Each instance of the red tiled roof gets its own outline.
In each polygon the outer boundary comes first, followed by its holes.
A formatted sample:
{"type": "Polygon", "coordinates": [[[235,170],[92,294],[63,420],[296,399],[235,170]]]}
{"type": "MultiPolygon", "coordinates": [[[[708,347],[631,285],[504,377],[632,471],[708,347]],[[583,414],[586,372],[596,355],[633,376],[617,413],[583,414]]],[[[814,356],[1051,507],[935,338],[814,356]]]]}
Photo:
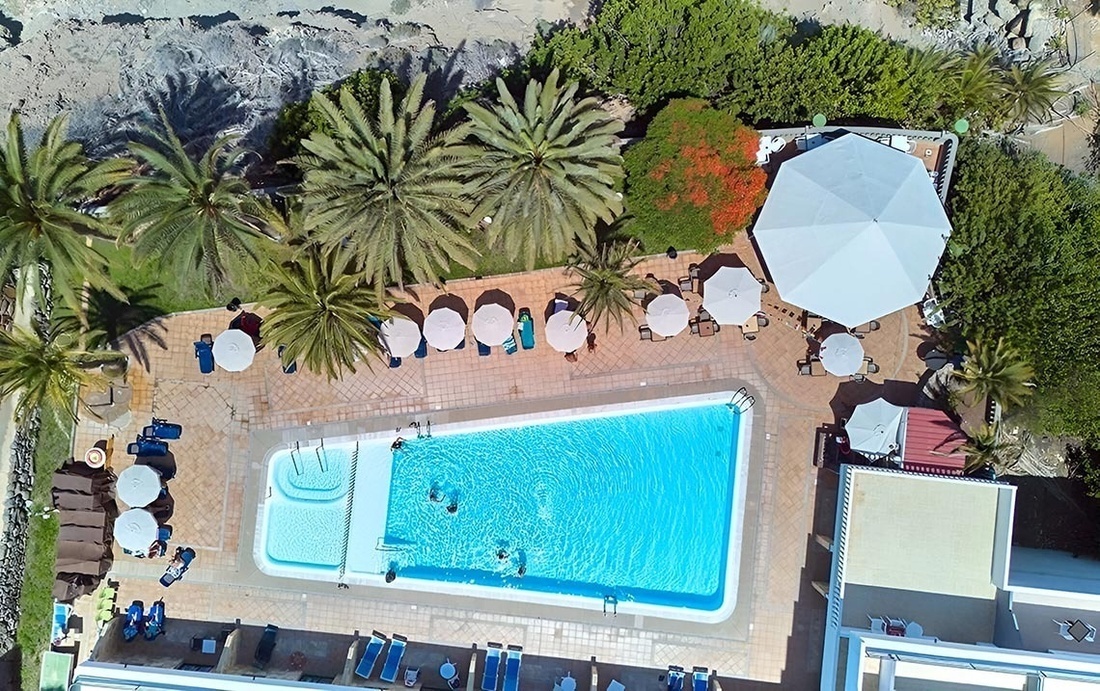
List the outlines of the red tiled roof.
{"type": "Polygon", "coordinates": [[[942,411],[925,408],[908,408],[902,456],[903,460],[902,467],[907,470],[937,474],[962,475],[965,464],[965,453],[959,450],[966,441],[966,437],[959,427],[942,411]]]}

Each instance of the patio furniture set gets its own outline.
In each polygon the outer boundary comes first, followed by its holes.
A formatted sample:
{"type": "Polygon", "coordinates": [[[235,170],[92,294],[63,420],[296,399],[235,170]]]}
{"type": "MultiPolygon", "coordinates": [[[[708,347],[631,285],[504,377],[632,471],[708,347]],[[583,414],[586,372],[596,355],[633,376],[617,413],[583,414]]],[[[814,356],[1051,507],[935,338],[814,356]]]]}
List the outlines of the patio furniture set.
{"type": "MultiPolygon", "coordinates": [[[[198,340],[194,342],[194,354],[202,374],[212,374],[216,365],[227,371],[236,372],[245,370],[253,363],[256,353],[263,349],[261,334],[262,319],[259,315],[241,309],[240,300],[236,298],[227,305],[227,310],[240,313],[232,319],[227,328],[215,338],[209,333],[202,334],[198,340]]],[[[296,363],[284,365],[284,372],[289,374],[296,370],[296,363]]],[[[282,355],[281,347],[278,354],[282,355]]]]}
{"type": "Polygon", "coordinates": [[[853,328],[848,328],[805,310],[800,318],[808,343],[806,358],[797,361],[798,374],[802,376],[823,376],[830,374],[840,377],[849,377],[851,381],[861,382],[866,380],[867,375],[879,373],[880,369],[871,357],[865,355],[861,340],[867,334],[880,329],[880,323],[874,320],[853,328]]]}
{"type": "MultiPolygon", "coordinates": [[[[371,679],[388,641],[389,646],[378,677],[382,682],[397,684],[400,668],[408,644],[407,637],[394,633],[390,639],[378,631],[373,631],[365,649],[364,654],[355,668],[355,674],[364,679],[371,679]]],[[[456,666],[447,658],[440,666],[440,674],[447,683],[450,689],[455,690],[461,685],[456,666]]],[[[420,682],[420,667],[407,666],[401,682],[404,687],[417,688],[420,682]]]]}
{"type": "Polygon", "coordinates": [[[1097,631],[1095,627],[1079,619],[1071,621],[1053,620],[1059,627],[1058,634],[1067,641],[1086,642],[1090,643],[1095,642],[1097,631]]]}
{"type": "Polygon", "coordinates": [[[921,625],[915,622],[893,617],[873,617],[869,616],[871,632],[884,635],[914,638],[924,637],[924,633],[921,625]]]}
{"type": "Polygon", "coordinates": [[[690,264],[688,276],[680,278],[676,284],[659,280],[652,273],[646,277],[661,288],[661,294],[653,294],[646,290],[636,290],[634,296],[646,305],[646,322],[638,327],[641,340],[658,342],[674,336],[687,328],[692,335],[707,337],[716,335],[724,324],[739,327],[745,340],[754,340],[760,328],[769,325],[769,319],[761,310],[761,295],[770,289],[764,279],[757,279],[745,266],[722,266],[705,279],[701,278],[699,264],[690,264]],[[692,318],[685,297],[690,294],[700,294],[703,300],[697,309],[696,316],[692,318]]]}

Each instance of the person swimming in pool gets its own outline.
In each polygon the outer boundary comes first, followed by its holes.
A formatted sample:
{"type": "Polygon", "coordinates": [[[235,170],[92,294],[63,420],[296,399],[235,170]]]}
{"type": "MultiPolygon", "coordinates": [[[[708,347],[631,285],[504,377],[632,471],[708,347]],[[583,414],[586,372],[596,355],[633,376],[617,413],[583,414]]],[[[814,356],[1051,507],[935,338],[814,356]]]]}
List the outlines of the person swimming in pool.
{"type": "Polygon", "coordinates": [[[432,483],[429,492],[429,501],[437,503],[442,502],[444,497],[439,483],[437,481],[432,483]]]}
{"type": "Polygon", "coordinates": [[[391,451],[396,451],[401,450],[405,441],[402,437],[398,436],[391,445],[391,451]]]}
{"type": "Polygon", "coordinates": [[[396,578],[396,570],[391,566],[385,575],[385,583],[392,583],[396,578]]]}
{"type": "Polygon", "coordinates": [[[509,557],[507,550],[502,547],[498,549],[497,554],[498,561],[504,561],[509,557]]]}
{"type": "Polygon", "coordinates": [[[458,502],[457,497],[452,499],[451,503],[447,507],[447,512],[451,514],[456,514],[458,510],[458,502]]]}

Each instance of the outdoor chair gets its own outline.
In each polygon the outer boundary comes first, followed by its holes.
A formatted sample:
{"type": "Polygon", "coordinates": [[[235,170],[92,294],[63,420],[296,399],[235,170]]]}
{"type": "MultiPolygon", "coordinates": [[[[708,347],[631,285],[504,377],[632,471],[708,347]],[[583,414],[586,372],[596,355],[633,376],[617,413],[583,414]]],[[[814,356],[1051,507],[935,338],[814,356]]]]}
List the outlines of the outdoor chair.
{"type": "Polygon", "coordinates": [[[169,422],[165,419],[155,418],[154,416],[150,425],[143,427],[142,436],[149,438],[154,438],[162,440],[177,440],[181,438],[182,432],[182,426],[176,423],[169,422]]]}
{"type": "Polygon", "coordinates": [[[371,676],[387,640],[384,634],[377,631],[373,631],[367,645],[363,656],[359,662],[355,670],[355,675],[368,680],[371,676]]]}
{"type": "Polygon", "coordinates": [[[809,358],[798,361],[798,367],[799,375],[806,376],[825,376],[826,373],[821,369],[816,360],[809,358]]]}
{"type": "Polygon", "coordinates": [[[498,685],[499,669],[501,660],[502,650],[501,644],[489,642],[487,646],[486,656],[481,685],[481,691],[496,691],[498,685]]]}
{"type": "Polygon", "coordinates": [[[650,291],[646,289],[635,289],[633,292],[633,296],[635,300],[640,301],[644,300],[648,296],[650,291]]]}
{"type": "Polygon", "coordinates": [[[277,639],[279,628],[274,625],[268,624],[265,629],[257,646],[254,656],[253,667],[262,670],[270,663],[277,639]]]}
{"type": "Polygon", "coordinates": [[[683,691],[685,675],[683,668],[678,666],[668,666],[667,685],[668,691],[683,691]]]}
{"type": "Polygon", "coordinates": [[[856,327],[851,331],[855,335],[860,336],[880,329],[880,324],[877,320],[872,320],[867,323],[856,327]]]}
{"type": "Polygon", "coordinates": [[[147,437],[142,435],[137,435],[135,442],[127,444],[127,453],[138,457],[159,456],[166,456],[168,452],[168,443],[159,439],[147,437]]]}
{"type": "Polygon", "coordinates": [[[709,691],[709,669],[705,667],[693,667],[692,684],[692,691],[709,691]]]}
{"type": "Polygon", "coordinates": [[[398,357],[393,357],[391,356],[389,360],[389,368],[399,368],[402,363],[402,359],[398,357]]]}
{"type": "Polygon", "coordinates": [[[195,356],[198,360],[201,374],[209,374],[213,372],[215,363],[213,355],[213,338],[211,334],[208,333],[200,335],[200,340],[194,342],[194,348],[195,356]]]}
{"type": "Polygon", "coordinates": [[[874,633],[884,635],[886,634],[886,621],[881,617],[872,617],[868,615],[870,622],[870,630],[874,633]]]}
{"type": "Polygon", "coordinates": [[[699,325],[699,321],[696,317],[689,320],[689,330],[692,335],[699,335],[700,331],[699,325]]]}
{"type": "Polygon", "coordinates": [[[407,667],[403,679],[404,686],[409,687],[414,687],[419,679],[420,667],[407,667]]]}
{"type": "Polygon", "coordinates": [[[764,278],[760,278],[756,280],[758,280],[761,285],[761,294],[770,292],[770,287],[764,278]]]}
{"type": "Polygon", "coordinates": [[[766,315],[762,314],[757,314],[756,318],[758,326],[762,328],[766,327],[770,324],[770,320],[766,315]]]}
{"type": "Polygon", "coordinates": [[[507,649],[507,655],[505,663],[505,672],[503,686],[503,691],[518,691],[521,666],[522,662],[522,646],[509,645],[507,649]]]}
{"type": "Polygon", "coordinates": [[[407,638],[398,634],[394,634],[391,638],[386,658],[380,675],[380,679],[388,683],[394,683],[407,645],[407,638]]]}
{"type": "Polygon", "coordinates": [[[643,324],[639,326],[639,332],[641,340],[646,340],[653,341],[653,332],[648,326],[643,324]]]}
{"type": "Polygon", "coordinates": [[[689,292],[693,292],[693,281],[690,276],[686,277],[681,277],[678,281],[678,286],[681,291],[685,293],[689,292]]]}

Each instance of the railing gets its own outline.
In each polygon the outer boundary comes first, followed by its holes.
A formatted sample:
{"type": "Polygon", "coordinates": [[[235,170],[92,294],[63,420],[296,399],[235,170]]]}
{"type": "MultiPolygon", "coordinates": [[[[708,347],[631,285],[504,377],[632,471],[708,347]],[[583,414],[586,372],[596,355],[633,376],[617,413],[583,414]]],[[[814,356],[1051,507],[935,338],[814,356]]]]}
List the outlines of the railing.
{"type": "Polygon", "coordinates": [[[342,580],[346,572],[347,558],[350,539],[350,528],[354,503],[354,494],[359,456],[359,443],[357,440],[352,454],[348,472],[349,478],[349,484],[346,496],[346,503],[339,573],[339,579],[342,580]]]}

